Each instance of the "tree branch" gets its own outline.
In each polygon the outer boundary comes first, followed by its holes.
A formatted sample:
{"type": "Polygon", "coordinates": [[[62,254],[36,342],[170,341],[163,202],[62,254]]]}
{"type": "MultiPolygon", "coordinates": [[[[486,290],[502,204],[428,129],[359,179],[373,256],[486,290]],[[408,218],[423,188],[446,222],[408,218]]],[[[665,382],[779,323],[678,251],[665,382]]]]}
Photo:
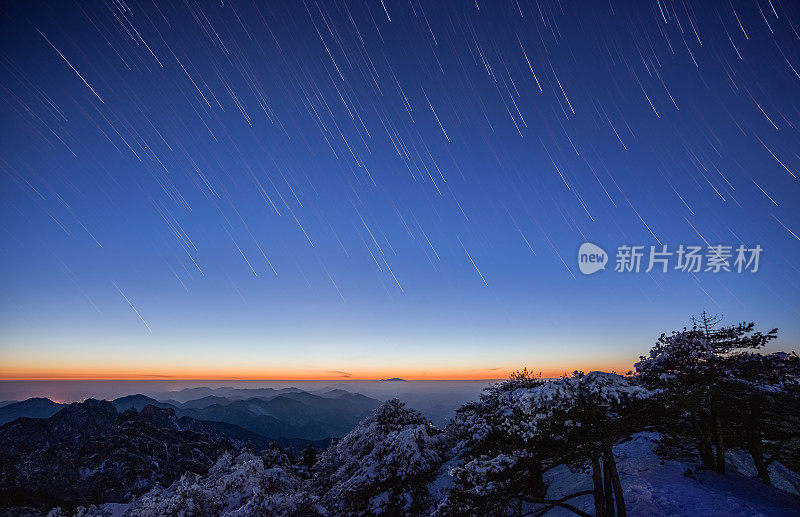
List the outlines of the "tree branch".
{"type": "Polygon", "coordinates": [[[565,502],[570,499],[581,496],[594,494],[594,490],[587,490],[568,495],[558,500],[552,500],[536,498],[532,499],[524,498],[520,498],[524,501],[534,504],[547,504],[547,507],[533,510],[523,515],[522,517],[532,516],[539,517],[556,507],[560,507],[569,510],[582,517],[591,517],[591,515],[565,502]]]}

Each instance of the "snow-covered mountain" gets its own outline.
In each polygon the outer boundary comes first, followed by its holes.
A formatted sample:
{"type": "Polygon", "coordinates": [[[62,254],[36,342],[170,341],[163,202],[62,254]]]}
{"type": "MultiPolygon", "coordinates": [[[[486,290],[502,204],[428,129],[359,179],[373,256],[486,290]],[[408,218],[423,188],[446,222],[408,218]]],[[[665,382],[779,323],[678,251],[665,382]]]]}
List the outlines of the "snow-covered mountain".
{"type": "MultiPolygon", "coordinates": [[[[724,369],[725,385],[715,383],[715,397],[728,397],[724,414],[719,407],[685,406],[685,400],[645,378],[601,372],[577,373],[546,381],[524,370],[486,388],[476,400],[462,406],[444,428],[433,424],[427,417],[394,398],[380,405],[333,444],[291,443],[293,451],[236,425],[179,416],[172,404],[137,406],[150,400],[142,395],[120,398],[115,403],[92,400],[69,406],[48,419],[21,418],[0,428],[0,507],[15,515],[40,515],[45,508],[56,506],[49,515],[154,517],[167,515],[248,517],[325,515],[492,516],[594,515],[598,517],[719,515],[726,516],[800,516],[798,458],[800,443],[795,427],[800,391],[795,373],[796,356],[768,357],[746,371],[760,373],[765,365],[783,364],[789,374],[769,384],[742,381],[724,369]],[[713,462],[704,452],[704,418],[716,417],[711,447],[713,462]],[[689,416],[700,407],[696,427],[689,416]]],[[[334,390],[321,395],[294,391],[222,402],[208,397],[177,403],[187,411],[235,411],[254,419],[282,417],[281,426],[299,426],[318,415],[333,417],[372,399],[334,390]]]]}
{"type": "MultiPolygon", "coordinates": [[[[201,423],[180,421],[172,410],[147,406],[139,413],[134,411],[118,412],[110,402],[91,399],[81,403],[71,404],[47,419],[20,418],[0,428],[0,500],[4,506],[51,506],[62,504],[128,500],[156,486],[169,484],[186,472],[205,473],[224,452],[236,449],[224,431],[204,427],[201,423]]],[[[258,446],[243,435],[238,435],[240,445],[258,446]]]]}
{"type": "MultiPolygon", "coordinates": [[[[167,515],[278,516],[344,515],[361,507],[365,515],[383,514],[392,515],[464,515],[442,512],[439,506],[453,488],[452,467],[458,460],[439,463],[438,470],[430,470],[442,457],[440,431],[429,432],[417,413],[395,406],[384,407],[323,456],[315,469],[293,462],[284,454],[271,449],[262,455],[225,453],[206,476],[184,476],[168,488],[156,488],[133,503],[101,505],[84,511],[81,516],[154,517],[167,515]],[[402,483],[396,483],[397,476],[412,476],[402,483]]],[[[635,517],[692,517],[703,515],[726,517],[772,516],[776,517],[800,515],[800,498],[797,494],[800,476],[778,465],[771,468],[775,487],[764,486],[755,476],[755,470],[741,451],[729,452],[730,474],[722,476],[689,462],[665,460],[654,452],[662,435],[652,431],[643,431],[624,438],[613,447],[626,497],[628,515],[635,517]]],[[[592,490],[591,473],[559,465],[545,471],[544,476],[549,485],[546,496],[557,501],[564,494],[592,490]]],[[[593,515],[593,502],[590,494],[568,500],[578,511],[593,515]]],[[[514,515],[539,515],[546,506],[525,503],[514,515]]],[[[549,517],[575,516],[575,511],[554,507],[545,514],[549,517]]]]}

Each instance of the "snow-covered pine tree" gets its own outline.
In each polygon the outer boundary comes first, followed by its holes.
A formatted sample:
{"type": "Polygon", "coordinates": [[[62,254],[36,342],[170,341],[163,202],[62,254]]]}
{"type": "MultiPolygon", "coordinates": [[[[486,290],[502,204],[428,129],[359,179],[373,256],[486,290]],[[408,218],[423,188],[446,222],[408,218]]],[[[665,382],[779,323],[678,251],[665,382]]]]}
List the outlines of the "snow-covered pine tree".
{"type": "Polygon", "coordinates": [[[247,517],[274,516],[293,517],[323,515],[328,513],[319,505],[318,498],[309,492],[306,487],[308,474],[304,466],[293,465],[285,451],[273,446],[261,455],[244,452],[235,456],[226,452],[204,477],[187,473],[167,489],[156,488],[135,501],[125,516],[130,517],[150,517],[158,515],[181,515],[185,517],[213,517],[226,516],[247,517]]]}
{"type": "Polygon", "coordinates": [[[512,507],[518,507],[524,498],[536,498],[545,496],[546,488],[542,478],[542,462],[545,455],[542,440],[531,440],[527,434],[529,416],[519,408],[507,403],[510,394],[519,389],[529,389],[542,385],[544,381],[524,370],[512,374],[507,380],[492,385],[483,390],[478,400],[462,406],[447,429],[448,439],[453,446],[451,454],[456,458],[450,470],[455,484],[437,510],[440,515],[487,515],[507,513],[512,507]]]}
{"type": "Polygon", "coordinates": [[[601,516],[626,515],[624,498],[611,445],[624,435],[634,432],[642,401],[650,398],[653,393],[646,389],[632,384],[629,379],[618,374],[594,371],[587,374],[576,371],[570,376],[551,381],[526,393],[514,393],[518,402],[529,415],[546,415],[539,424],[540,432],[556,442],[551,449],[559,451],[554,461],[576,465],[588,463],[591,468],[596,515],[601,516]]]}
{"type": "Polygon", "coordinates": [[[440,513],[454,515],[460,512],[477,513],[487,510],[497,513],[507,513],[515,499],[536,504],[566,508],[581,516],[586,514],[567,503],[569,499],[587,493],[567,494],[557,500],[543,499],[544,487],[541,481],[541,471],[565,463],[575,467],[589,465],[592,471],[596,516],[608,516],[617,513],[623,516],[627,513],[611,445],[631,427],[625,424],[638,402],[651,397],[651,391],[631,384],[627,378],[616,374],[601,372],[576,372],[571,376],[544,382],[537,379],[522,380],[515,377],[484,392],[479,402],[462,407],[454,424],[462,428],[456,432],[463,438],[456,446],[456,451],[463,456],[463,463],[452,470],[456,484],[440,507],[440,513]],[[494,507],[481,507],[490,502],[494,507]]]}
{"type": "Polygon", "coordinates": [[[335,514],[381,515],[412,515],[425,513],[430,505],[427,487],[442,463],[445,450],[444,434],[418,412],[407,408],[398,399],[391,399],[378,408],[374,413],[324,452],[315,465],[316,479],[316,492],[321,496],[325,506],[335,514]]]}
{"type": "Polygon", "coordinates": [[[789,439],[784,431],[790,414],[783,410],[798,404],[794,389],[800,377],[800,358],[795,354],[782,353],[764,354],[756,352],[777,337],[777,328],[765,333],[755,331],[753,322],[720,327],[721,317],[704,314],[692,320],[692,328],[661,335],[647,357],[643,357],[635,366],[637,378],[643,385],[661,390],[659,398],[665,409],[664,427],[668,434],[667,439],[679,444],[684,436],[694,434],[702,463],[720,474],[725,474],[725,453],[728,446],[739,445],[750,451],[760,478],[769,485],[768,463],[774,459],[789,439]],[[769,437],[773,450],[770,458],[765,457],[764,436],[769,437]]]}

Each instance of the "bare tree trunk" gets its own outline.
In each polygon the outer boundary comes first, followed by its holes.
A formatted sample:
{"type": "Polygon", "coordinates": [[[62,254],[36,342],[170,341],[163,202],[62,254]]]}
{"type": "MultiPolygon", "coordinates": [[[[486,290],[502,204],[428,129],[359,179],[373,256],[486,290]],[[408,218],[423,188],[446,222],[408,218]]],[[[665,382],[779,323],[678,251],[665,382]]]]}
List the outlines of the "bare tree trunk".
{"type": "Polygon", "coordinates": [[[772,485],[764,456],[761,434],[761,411],[759,407],[754,404],[751,409],[751,413],[750,426],[748,430],[748,448],[754,463],[758,476],[765,485],[772,485]]]}
{"type": "Polygon", "coordinates": [[[698,439],[698,448],[703,465],[709,468],[715,468],[714,455],[709,426],[701,421],[700,417],[696,417],[694,420],[694,424],[698,439]]]}
{"type": "Polygon", "coordinates": [[[591,460],[594,495],[595,517],[606,517],[604,496],[603,477],[598,453],[593,450],[591,460]]]}
{"type": "Polygon", "coordinates": [[[716,407],[713,411],[714,426],[716,457],[715,471],[721,475],[725,475],[726,468],[725,457],[726,452],[721,417],[718,409],[716,407]]]}
{"type": "Polygon", "coordinates": [[[611,442],[603,442],[604,452],[604,467],[609,471],[613,490],[614,497],[616,504],[617,515],[620,517],[626,517],[626,508],[623,493],[615,459],[613,453],[611,442]]]}
{"type": "Polygon", "coordinates": [[[609,517],[614,517],[614,504],[613,489],[611,481],[611,474],[606,460],[604,455],[603,462],[603,470],[604,492],[604,498],[606,515],[609,517]]]}

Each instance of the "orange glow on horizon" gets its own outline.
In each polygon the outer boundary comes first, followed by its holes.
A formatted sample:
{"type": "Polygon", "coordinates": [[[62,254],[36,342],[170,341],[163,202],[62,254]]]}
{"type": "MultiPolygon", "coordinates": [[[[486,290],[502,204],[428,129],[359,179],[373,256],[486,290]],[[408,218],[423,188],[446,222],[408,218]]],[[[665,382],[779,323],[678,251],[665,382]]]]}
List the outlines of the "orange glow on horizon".
{"type": "MultiPolygon", "coordinates": [[[[289,370],[271,369],[224,371],[209,369],[185,371],[151,371],[102,368],[76,370],[58,369],[19,370],[5,369],[0,370],[0,380],[36,381],[47,380],[137,380],[224,381],[310,381],[314,380],[337,381],[352,381],[385,379],[398,377],[407,380],[490,380],[505,379],[513,372],[522,368],[494,368],[465,370],[443,368],[424,370],[406,367],[389,370],[377,370],[344,372],[329,370],[289,370]]],[[[602,364],[596,364],[577,367],[563,367],[533,368],[529,366],[528,370],[545,378],[552,378],[571,373],[575,370],[590,371],[595,370],[612,371],[623,374],[633,369],[629,366],[602,364]]]]}

